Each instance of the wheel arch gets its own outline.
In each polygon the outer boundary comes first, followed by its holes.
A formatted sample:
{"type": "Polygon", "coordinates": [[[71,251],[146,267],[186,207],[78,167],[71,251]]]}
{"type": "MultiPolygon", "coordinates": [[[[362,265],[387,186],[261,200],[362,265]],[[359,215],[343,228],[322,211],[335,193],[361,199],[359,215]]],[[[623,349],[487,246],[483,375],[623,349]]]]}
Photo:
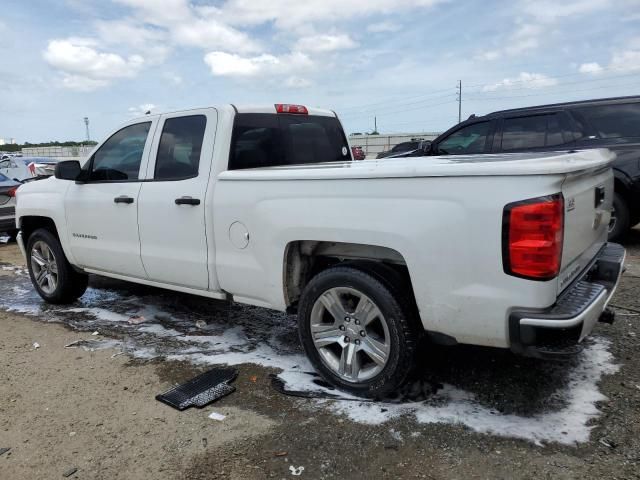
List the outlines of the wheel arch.
{"type": "Polygon", "coordinates": [[[288,311],[295,312],[297,308],[297,303],[304,288],[314,276],[330,267],[340,264],[353,266],[360,269],[379,273],[385,268],[392,269],[406,279],[408,286],[412,286],[405,258],[401,253],[392,248],[376,245],[346,242],[298,240],[289,242],[286,246],[283,261],[283,276],[284,300],[288,311]]]}

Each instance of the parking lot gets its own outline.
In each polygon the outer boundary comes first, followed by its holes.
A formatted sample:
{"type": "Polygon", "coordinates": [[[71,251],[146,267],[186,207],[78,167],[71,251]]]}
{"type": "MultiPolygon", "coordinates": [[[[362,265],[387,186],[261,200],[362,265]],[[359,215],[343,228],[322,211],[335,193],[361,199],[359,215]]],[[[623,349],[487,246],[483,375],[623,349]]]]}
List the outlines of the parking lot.
{"type": "Polygon", "coordinates": [[[614,326],[599,325],[580,356],[565,364],[516,357],[505,351],[468,347],[433,347],[421,353],[419,373],[409,388],[388,402],[364,402],[344,397],[336,400],[324,398],[331,394],[313,374],[298,345],[294,318],[257,307],[238,306],[92,276],[87,293],[71,307],[45,305],[33,290],[16,244],[0,244],[0,359],[3,380],[0,387],[0,448],[12,449],[0,456],[0,478],[57,478],[76,469],[71,478],[292,478],[296,472],[303,478],[531,478],[638,478],[640,455],[640,374],[638,322],[640,317],[640,229],[633,230],[623,242],[627,249],[627,271],[613,301],[618,317],[614,326]],[[205,408],[178,412],[156,401],[154,396],[216,364],[237,365],[236,392],[205,408]],[[288,388],[323,398],[297,398],[283,394],[272,387],[271,374],[277,374],[288,388]],[[207,418],[212,411],[226,416],[222,421],[207,418]]]}

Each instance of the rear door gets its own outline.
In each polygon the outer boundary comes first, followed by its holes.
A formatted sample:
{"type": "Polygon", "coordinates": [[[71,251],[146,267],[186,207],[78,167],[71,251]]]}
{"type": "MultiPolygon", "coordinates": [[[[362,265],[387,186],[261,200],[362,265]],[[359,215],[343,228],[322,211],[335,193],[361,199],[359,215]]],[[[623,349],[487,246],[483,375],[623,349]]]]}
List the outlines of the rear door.
{"type": "Polygon", "coordinates": [[[138,199],[149,154],[152,136],[157,120],[155,116],[145,121],[133,123],[122,128],[109,137],[95,152],[84,167],[85,182],[80,184],[71,182],[65,197],[65,208],[70,246],[74,257],[81,266],[91,269],[140,278],[147,278],[140,257],[140,246],[138,228],[138,199]]]}
{"type": "Polygon", "coordinates": [[[207,214],[206,201],[207,187],[211,170],[217,123],[217,111],[213,109],[203,109],[162,116],[152,148],[153,154],[147,170],[148,181],[142,185],[138,207],[142,262],[150,280],[204,290],[217,290],[219,285],[209,285],[209,264],[213,262],[213,238],[208,242],[206,231],[207,214]]]}
{"type": "Polygon", "coordinates": [[[499,121],[496,135],[494,139],[493,152],[501,152],[505,153],[533,151],[542,151],[572,149],[575,145],[574,138],[570,130],[570,119],[564,111],[545,113],[507,116],[499,121]]]}

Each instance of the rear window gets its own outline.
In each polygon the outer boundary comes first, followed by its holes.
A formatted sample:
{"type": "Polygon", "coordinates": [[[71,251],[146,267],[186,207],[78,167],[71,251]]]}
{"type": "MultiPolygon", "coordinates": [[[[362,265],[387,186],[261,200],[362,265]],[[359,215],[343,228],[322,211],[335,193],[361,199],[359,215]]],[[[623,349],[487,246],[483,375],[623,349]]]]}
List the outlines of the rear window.
{"type": "Polygon", "coordinates": [[[630,103],[626,104],[622,104],[595,106],[576,108],[574,111],[584,118],[593,131],[588,133],[594,134],[602,138],[640,137],[640,103],[630,103]]]}
{"type": "Polygon", "coordinates": [[[0,174],[0,182],[3,182],[11,180],[9,178],[2,174],[0,174]]]}
{"type": "Polygon", "coordinates": [[[228,170],[317,163],[352,160],[346,138],[338,120],[334,117],[300,115],[248,114],[239,114],[235,117],[228,170]]]}

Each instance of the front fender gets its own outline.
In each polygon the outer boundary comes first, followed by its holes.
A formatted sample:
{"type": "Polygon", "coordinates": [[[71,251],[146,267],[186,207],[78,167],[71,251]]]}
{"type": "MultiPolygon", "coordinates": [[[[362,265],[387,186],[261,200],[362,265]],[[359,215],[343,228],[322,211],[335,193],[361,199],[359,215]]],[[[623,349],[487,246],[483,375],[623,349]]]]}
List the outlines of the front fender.
{"type": "MultiPolygon", "coordinates": [[[[22,230],[24,219],[30,217],[44,217],[52,220],[56,228],[61,245],[66,257],[71,264],[76,263],[70,247],[64,201],[70,182],[56,179],[52,177],[47,179],[30,182],[23,185],[18,189],[16,209],[16,221],[18,228],[22,230]]],[[[24,238],[25,245],[28,240],[24,238]]]]}

